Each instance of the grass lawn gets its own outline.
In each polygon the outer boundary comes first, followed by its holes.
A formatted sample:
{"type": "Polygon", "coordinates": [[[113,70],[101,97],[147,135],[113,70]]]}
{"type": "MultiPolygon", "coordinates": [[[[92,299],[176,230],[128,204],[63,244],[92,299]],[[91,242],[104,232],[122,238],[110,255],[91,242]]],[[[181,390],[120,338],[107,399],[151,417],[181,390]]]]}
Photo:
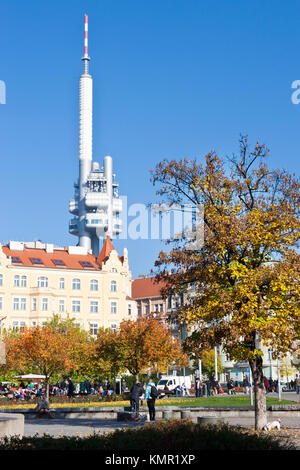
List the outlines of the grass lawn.
{"type": "MultiPolygon", "coordinates": [[[[216,406],[220,407],[225,406],[227,407],[232,406],[250,406],[250,396],[223,396],[221,397],[207,397],[199,398],[177,399],[172,399],[156,400],[156,406],[202,406],[216,406]]],[[[51,403],[50,408],[77,408],[81,407],[85,408],[92,407],[96,408],[99,407],[120,407],[129,406],[129,400],[125,401],[99,402],[82,402],[78,403],[74,402],[64,403],[51,403]]],[[[1,405],[0,409],[27,409],[36,407],[35,403],[31,403],[29,404],[21,404],[1,405]]],[[[292,404],[297,404],[292,401],[282,400],[280,401],[275,398],[267,397],[267,405],[292,404]]],[[[146,406],[146,402],[144,400],[144,406],[146,406]]]]}
{"type": "MultiPolygon", "coordinates": [[[[213,397],[208,397],[185,399],[182,400],[178,399],[162,400],[158,400],[156,403],[157,406],[171,405],[176,406],[220,406],[250,406],[250,396],[227,396],[217,397],[211,396],[213,397]]],[[[284,400],[279,401],[278,399],[271,397],[267,397],[267,405],[290,404],[295,404],[295,402],[284,400]]]]}

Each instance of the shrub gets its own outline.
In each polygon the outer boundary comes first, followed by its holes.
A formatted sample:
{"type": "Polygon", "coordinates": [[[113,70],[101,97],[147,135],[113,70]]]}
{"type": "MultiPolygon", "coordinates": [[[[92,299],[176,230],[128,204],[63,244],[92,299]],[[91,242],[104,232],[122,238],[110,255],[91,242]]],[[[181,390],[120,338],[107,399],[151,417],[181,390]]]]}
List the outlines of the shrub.
{"type": "Polygon", "coordinates": [[[223,424],[217,425],[195,424],[190,421],[171,420],[152,424],[146,424],[142,427],[118,430],[104,435],[97,433],[87,437],[65,437],[56,438],[46,435],[42,437],[5,438],[0,441],[0,451],[5,450],[90,450],[115,451],[137,451],[166,452],[216,450],[294,450],[293,444],[282,444],[270,435],[265,435],[248,431],[239,427],[223,424]]]}

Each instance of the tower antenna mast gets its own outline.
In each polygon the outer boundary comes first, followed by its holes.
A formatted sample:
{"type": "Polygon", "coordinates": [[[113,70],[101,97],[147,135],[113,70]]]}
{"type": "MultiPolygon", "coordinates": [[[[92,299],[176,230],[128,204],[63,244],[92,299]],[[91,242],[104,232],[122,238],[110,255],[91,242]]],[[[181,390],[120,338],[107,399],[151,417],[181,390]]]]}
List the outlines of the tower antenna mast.
{"type": "Polygon", "coordinates": [[[84,55],[82,58],[82,59],[84,62],[84,73],[87,74],[88,74],[88,63],[90,59],[90,58],[88,55],[88,15],[85,14],[84,17],[84,55]]]}

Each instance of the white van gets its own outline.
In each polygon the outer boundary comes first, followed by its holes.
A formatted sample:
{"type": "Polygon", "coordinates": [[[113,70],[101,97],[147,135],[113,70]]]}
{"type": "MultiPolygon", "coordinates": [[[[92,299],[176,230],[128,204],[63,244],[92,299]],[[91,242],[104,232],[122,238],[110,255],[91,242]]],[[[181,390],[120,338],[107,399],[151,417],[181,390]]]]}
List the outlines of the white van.
{"type": "Polygon", "coordinates": [[[169,391],[174,391],[175,388],[179,385],[185,385],[187,390],[191,388],[191,376],[171,376],[163,375],[157,385],[157,388],[161,395],[165,394],[163,393],[166,385],[167,386],[169,391]]]}

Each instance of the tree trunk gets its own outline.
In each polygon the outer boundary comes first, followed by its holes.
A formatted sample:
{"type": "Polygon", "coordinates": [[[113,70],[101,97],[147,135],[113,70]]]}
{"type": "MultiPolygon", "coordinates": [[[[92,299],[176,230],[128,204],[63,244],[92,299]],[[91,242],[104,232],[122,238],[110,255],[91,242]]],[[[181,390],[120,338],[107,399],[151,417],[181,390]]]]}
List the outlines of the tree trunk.
{"type": "Polygon", "coordinates": [[[263,367],[262,368],[263,363],[262,356],[256,355],[254,360],[250,360],[249,363],[251,368],[253,380],[254,387],[255,407],[255,430],[261,430],[267,423],[266,398],[264,382],[263,367]]]}
{"type": "Polygon", "coordinates": [[[47,399],[49,400],[49,382],[50,378],[46,375],[45,384],[45,391],[47,399]]]}

